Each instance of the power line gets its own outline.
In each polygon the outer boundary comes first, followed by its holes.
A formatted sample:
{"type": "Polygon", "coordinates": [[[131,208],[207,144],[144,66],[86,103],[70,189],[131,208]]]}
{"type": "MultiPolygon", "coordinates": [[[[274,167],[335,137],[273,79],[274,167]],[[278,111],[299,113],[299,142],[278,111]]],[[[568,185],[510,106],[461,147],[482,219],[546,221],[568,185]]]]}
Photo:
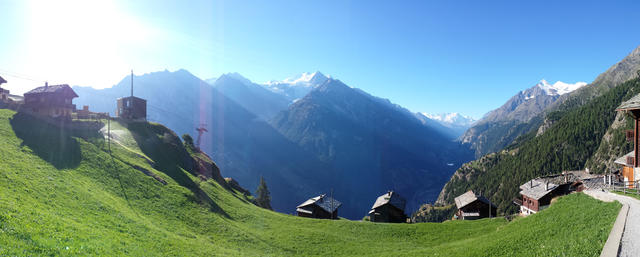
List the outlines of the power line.
{"type": "Polygon", "coordinates": [[[0,72],[9,76],[22,79],[38,82],[44,82],[47,80],[43,80],[34,76],[26,75],[21,73],[15,72],[0,68],[0,72]]]}

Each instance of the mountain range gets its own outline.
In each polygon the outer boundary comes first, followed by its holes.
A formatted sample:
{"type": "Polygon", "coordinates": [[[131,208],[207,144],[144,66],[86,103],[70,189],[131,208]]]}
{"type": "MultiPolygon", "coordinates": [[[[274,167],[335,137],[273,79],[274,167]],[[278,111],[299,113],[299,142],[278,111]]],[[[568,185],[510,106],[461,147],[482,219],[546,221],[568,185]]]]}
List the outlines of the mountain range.
{"type": "MultiPolygon", "coordinates": [[[[210,155],[220,168],[222,175],[233,178],[246,188],[256,189],[260,176],[265,177],[272,195],[272,205],[275,210],[286,213],[294,212],[296,205],[311,197],[333,191],[334,196],[345,204],[340,209],[340,216],[358,220],[365,215],[376,197],[388,190],[395,190],[408,199],[406,211],[410,212],[423,202],[434,200],[447,179],[458,166],[472,158],[471,152],[435,127],[435,120],[427,125],[413,113],[387,100],[373,96],[359,89],[350,87],[319,72],[303,74],[299,77],[261,84],[254,83],[236,73],[225,74],[212,81],[205,82],[184,69],[173,72],[161,71],[134,77],[134,95],[148,100],[148,120],[164,124],[179,134],[195,134],[195,127],[204,126],[210,131],[202,135],[201,149],[210,155]]],[[[73,87],[80,97],[74,102],[78,105],[89,105],[92,111],[113,112],[117,97],[129,95],[131,77],[125,77],[121,82],[111,88],[99,90],[85,87],[73,87]]]]}
{"type": "MultiPolygon", "coordinates": [[[[447,205],[453,203],[453,198],[469,190],[480,191],[498,205],[500,212],[508,213],[516,211],[512,203],[513,198],[518,196],[518,186],[531,179],[543,175],[565,171],[589,169],[591,173],[602,173],[617,169],[612,162],[632,149],[632,144],[626,141],[623,132],[632,128],[632,124],[625,115],[615,111],[620,103],[640,93],[640,46],[622,60],[601,74],[592,82],[575,90],[561,94],[562,90],[550,91],[555,93],[550,95],[544,90],[548,83],[541,82],[528,92],[522,92],[511,100],[517,102],[532,95],[526,95],[537,90],[536,100],[543,93],[557,98],[533,115],[515,115],[513,111],[502,114],[511,115],[511,128],[506,121],[500,133],[495,127],[488,126],[483,135],[488,135],[490,131],[505,140],[494,146],[498,150],[482,156],[476,160],[465,164],[453,175],[440,194],[436,204],[447,205]]],[[[489,148],[476,148],[476,154],[487,151],[489,148]]],[[[480,125],[475,125],[466,134],[470,133],[480,125]]],[[[504,110],[515,110],[519,105],[514,108],[504,110]]],[[[578,86],[565,87],[571,89],[578,86]]]]}
{"type": "Polygon", "coordinates": [[[541,124],[542,120],[534,119],[536,117],[555,102],[562,96],[567,94],[586,85],[585,81],[572,84],[568,84],[560,81],[550,85],[546,80],[542,80],[530,88],[519,92],[498,108],[489,112],[467,130],[461,138],[462,142],[469,145],[475,152],[477,157],[500,150],[508,145],[519,136],[523,135],[541,124]]]}

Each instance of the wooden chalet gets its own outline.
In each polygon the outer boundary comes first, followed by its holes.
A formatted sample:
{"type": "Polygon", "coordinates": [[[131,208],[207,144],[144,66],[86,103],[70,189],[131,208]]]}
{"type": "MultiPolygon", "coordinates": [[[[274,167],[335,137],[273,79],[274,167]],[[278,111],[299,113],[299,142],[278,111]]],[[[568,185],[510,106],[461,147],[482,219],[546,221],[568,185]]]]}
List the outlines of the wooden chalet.
{"type": "Polygon", "coordinates": [[[617,173],[619,181],[624,183],[624,186],[628,188],[635,188],[638,179],[640,174],[638,174],[638,169],[635,169],[634,165],[635,155],[635,151],[632,151],[619,158],[614,161],[614,163],[620,165],[621,168],[619,172],[617,173]]]}
{"type": "Polygon", "coordinates": [[[50,86],[45,82],[45,86],[36,88],[24,94],[24,105],[21,109],[21,111],[25,111],[36,115],[45,116],[53,118],[71,118],[71,113],[75,110],[75,106],[72,102],[72,99],[79,96],[67,84],[55,85],[50,86]]]}
{"type": "Polygon", "coordinates": [[[324,194],[309,199],[298,206],[296,211],[298,216],[303,217],[323,219],[338,219],[338,208],[343,204],[338,201],[324,194]]]}
{"type": "Polygon", "coordinates": [[[481,195],[476,194],[472,191],[469,191],[455,198],[455,202],[458,209],[456,213],[457,219],[466,220],[473,220],[485,218],[490,217],[495,217],[497,212],[497,207],[488,199],[481,195]]]}
{"type": "Polygon", "coordinates": [[[586,171],[566,171],[559,174],[550,175],[533,179],[520,186],[520,192],[521,198],[514,199],[513,203],[519,206],[521,214],[526,216],[537,212],[549,207],[552,199],[556,197],[569,194],[575,191],[580,192],[588,188],[601,188],[605,185],[604,176],[591,174],[586,171]]]}
{"type": "Polygon", "coordinates": [[[634,120],[634,129],[631,131],[626,131],[626,137],[628,141],[633,141],[634,149],[633,151],[616,160],[615,163],[622,166],[620,171],[621,179],[626,187],[633,188],[636,186],[640,177],[640,167],[639,158],[640,148],[638,135],[640,134],[640,94],[639,94],[621,104],[616,110],[625,113],[634,120]]]}
{"type": "Polygon", "coordinates": [[[6,89],[1,88],[1,85],[7,82],[5,79],[0,76],[0,101],[5,102],[8,100],[9,94],[9,90],[4,90],[6,89]]]}
{"type": "Polygon", "coordinates": [[[406,203],[406,200],[397,193],[392,191],[390,191],[378,197],[374,203],[369,213],[370,221],[375,222],[380,222],[403,223],[407,221],[407,217],[404,211],[406,203]]]}
{"type": "Polygon", "coordinates": [[[523,215],[528,215],[536,213],[540,211],[549,207],[552,198],[561,195],[566,194],[560,190],[560,185],[556,184],[544,179],[538,178],[537,179],[533,179],[524,184],[520,186],[520,194],[522,197],[522,203],[520,206],[520,210],[523,215]]]}

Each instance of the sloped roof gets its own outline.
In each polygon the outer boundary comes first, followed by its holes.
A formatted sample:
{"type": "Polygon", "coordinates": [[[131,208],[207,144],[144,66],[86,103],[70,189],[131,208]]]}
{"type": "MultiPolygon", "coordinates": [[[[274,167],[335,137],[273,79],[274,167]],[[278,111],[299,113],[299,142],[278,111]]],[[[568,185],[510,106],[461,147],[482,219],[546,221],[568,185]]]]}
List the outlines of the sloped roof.
{"type": "Polygon", "coordinates": [[[0,84],[7,83],[7,81],[5,79],[0,76],[0,84]]]}
{"type": "Polygon", "coordinates": [[[521,191],[520,194],[537,200],[543,197],[560,186],[542,178],[537,178],[531,180],[524,184],[520,186],[521,191]],[[548,186],[545,189],[545,185],[548,181],[548,186]]]}
{"type": "Polygon", "coordinates": [[[477,200],[487,204],[491,204],[492,206],[496,206],[492,203],[486,198],[484,196],[475,194],[472,190],[471,190],[455,198],[456,207],[459,209],[464,207],[469,204],[477,200]]]}
{"type": "Polygon", "coordinates": [[[377,208],[388,203],[397,208],[404,211],[405,206],[407,201],[403,198],[397,193],[393,191],[384,194],[378,197],[374,203],[372,207],[372,210],[377,208]]]}
{"type": "Polygon", "coordinates": [[[617,109],[618,111],[625,110],[640,109],[640,94],[639,94],[622,103],[617,109]]]}
{"type": "Polygon", "coordinates": [[[324,210],[330,213],[332,213],[342,205],[342,203],[324,194],[323,195],[317,196],[309,199],[296,207],[300,208],[315,204],[324,210]]]}
{"type": "Polygon", "coordinates": [[[623,165],[627,165],[627,157],[633,157],[634,155],[634,151],[632,151],[626,154],[621,157],[617,158],[614,162],[616,164],[623,165]]]}
{"type": "Polygon", "coordinates": [[[125,97],[121,97],[116,100],[126,99],[130,99],[129,98],[136,100],[134,101],[142,101],[146,102],[146,99],[141,98],[134,96],[127,96],[125,97]]]}
{"type": "Polygon", "coordinates": [[[65,84],[62,84],[58,85],[51,85],[39,87],[32,90],[24,94],[25,95],[30,94],[51,93],[59,93],[68,90],[75,96],[73,97],[78,97],[78,96],[69,85],[65,84]]]}

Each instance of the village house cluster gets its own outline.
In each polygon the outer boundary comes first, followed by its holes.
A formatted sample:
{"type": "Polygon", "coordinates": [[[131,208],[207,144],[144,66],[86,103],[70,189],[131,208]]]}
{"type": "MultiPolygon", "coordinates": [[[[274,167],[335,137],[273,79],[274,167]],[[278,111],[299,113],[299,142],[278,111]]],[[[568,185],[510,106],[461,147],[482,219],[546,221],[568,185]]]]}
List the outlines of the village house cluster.
{"type": "MultiPolygon", "coordinates": [[[[24,113],[51,120],[65,122],[74,119],[93,119],[108,118],[110,114],[93,112],[89,110],[89,106],[85,105],[82,109],[76,109],[73,99],[78,97],[75,91],[67,84],[49,85],[46,81],[44,86],[38,87],[27,92],[22,96],[12,95],[9,90],[1,88],[1,85],[8,82],[4,78],[0,77],[0,107],[13,109],[19,112],[24,113]]],[[[131,91],[131,95],[117,99],[116,117],[125,120],[146,120],[147,109],[146,108],[146,100],[133,96],[133,75],[132,73],[131,91]]]]}
{"type": "MultiPolygon", "coordinates": [[[[554,198],[574,192],[579,192],[588,188],[600,188],[606,185],[620,184],[625,188],[638,188],[640,176],[640,140],[638,136],[640,132],[640,94],[621,104],[616,110],[627,115],[633,120],[634,129],[625,131],[626,140],[633,143],[633,151],[626,154],[616,159],[614,163],[620,166],[620,169],[602,175],[590,174],[588,170],[563,172],[559,174],[545,176],[532,179],[520,186],[520,197],[512,200],[520,209],[520,214],[525,216],[536,213],[549,207],[554,198]]],[[[494,206],[484,196],[476,195],[473,191],[469,191],[455,198],[456,205],[458,209],[455,218],[460,219],[475,219],[489,217],[496,214],[488,210],[494,206]]]]}

